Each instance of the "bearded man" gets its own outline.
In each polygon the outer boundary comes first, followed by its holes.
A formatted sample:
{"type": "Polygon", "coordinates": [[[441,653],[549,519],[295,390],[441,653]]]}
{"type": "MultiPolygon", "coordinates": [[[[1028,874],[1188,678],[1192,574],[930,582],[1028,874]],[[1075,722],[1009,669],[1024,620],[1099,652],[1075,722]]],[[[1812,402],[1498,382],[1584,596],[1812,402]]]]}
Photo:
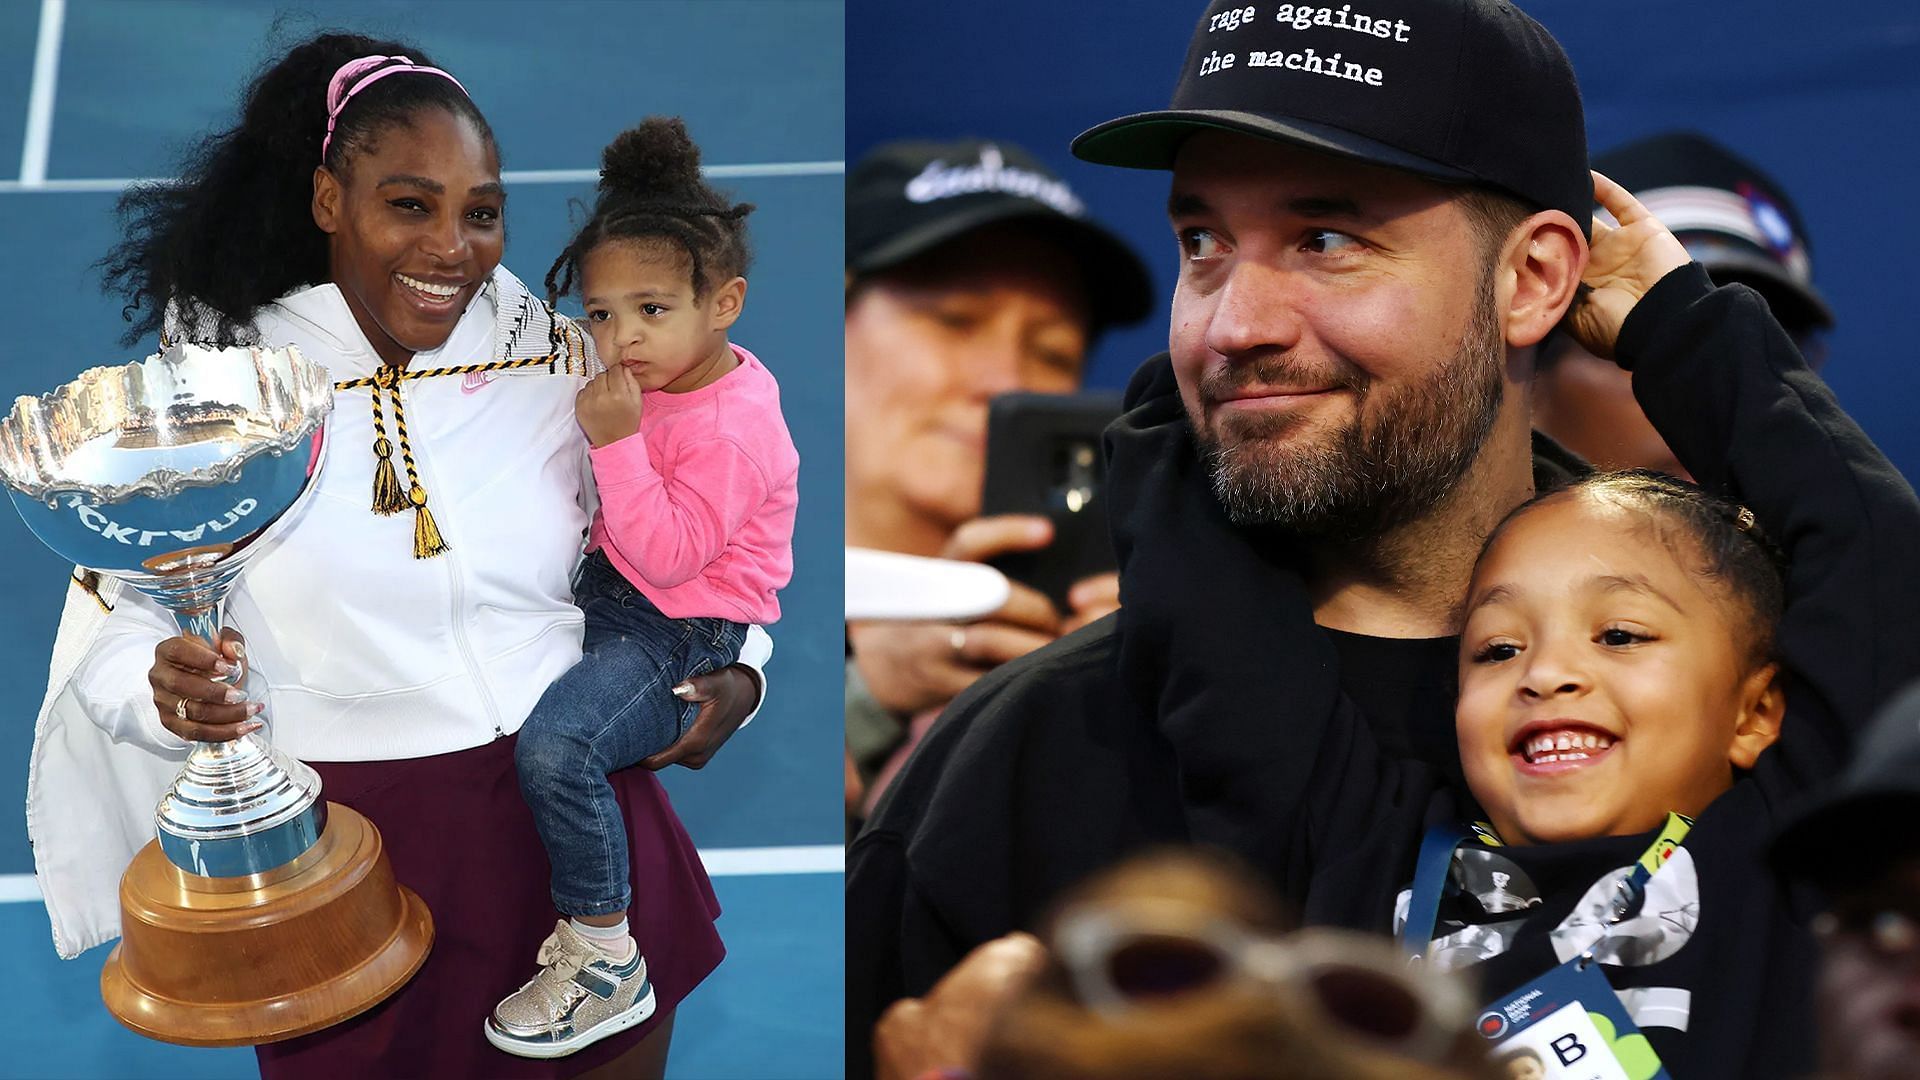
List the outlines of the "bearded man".
{"type": "MultiPolygon", "coordinates": [[[[1305,25],[1259,17],[1225,28],[1217,1],[1198,23],[1171,109],[1119,118],[1079,136],[1073,152],[1096,163],[1172,170],[1167,212],[1181,252],[1167,355],[1148,361],[1129,387],[1129,412],[1108,434],[1110,511],[1121,561],[1122,611],[988,675],[949,708],[850,850],[847,908],[850,1076],[865,1076],[870,1027],[889,1000],[922,993],[974,945],[1033,924],[1061,892],[1128,853],[1157,844],[1208,843],[1237,851],[1318,921],[1340,922],[1340,904],[1263,855],[1263,832],[1285,808],[1265,798],[1252,746],[1270,747],[1289,721],[1287,700],[1235,700],[1217,677],[1206,690],[1230,706],[1202,719],[1176,706],[1195,697],[1165,658],[1234,627],[1172,632],[1153,583],[1168,559],[1199,558],[1155,540],[1156,518],[1136,496],[1157,476],[1204,467],[1228,518],[1265,536],[1272,557],[1298,570],[1340,662],[1340,688],[1360,706],[1383,749],[1459,779],[1452,718],[1460,605],[1481,541],[1509,510],[1580,464],[1531,433],[1527,387],[1535,347],[1571,306],[1586,260],[1591,188],[1578,90],[1565,56],[1544,28],[1503,0],[1375,0],[1368,15],[1405,29],[1382,39],[1330,18],[1305,25]],[[1248,63],[1280,53],[1301,63],[1248,63]]],[[[1259,583],[1221,579],[1219,590],[1257,588],[1259,583]]],[[[1175,603],[1204,607],[1207,595],[1181,595],[1175,603]]]]}

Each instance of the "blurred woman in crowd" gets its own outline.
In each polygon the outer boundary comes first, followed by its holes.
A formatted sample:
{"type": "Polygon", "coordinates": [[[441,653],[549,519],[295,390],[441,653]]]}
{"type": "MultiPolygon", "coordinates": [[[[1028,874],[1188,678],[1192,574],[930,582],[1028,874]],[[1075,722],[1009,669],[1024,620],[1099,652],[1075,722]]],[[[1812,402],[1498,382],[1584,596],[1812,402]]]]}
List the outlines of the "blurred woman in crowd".
{"type": "MultiPolygon", "coordinates": [[[[989,400],[1011,391],[1069,393],[1078,389],[1089,345],[1103,328],[1144,318],[1151,301],[1147,273],[1130,248],[1090,220],[1069,187],[1018,146],[964,139],[953,143],[903,142],[881,146],[855,165],[848,176],[846,337],[847,433],[846,533],[848,546],[972,561],[1045,547],[1053,537],[1044,517],[981,514],[989,400]]],[[[919,729],[976,677],[1118,607],[1118,577],[1109,574],[1079,582],[1064,613],[1039,592],[1017,583],[1002,609],[970,623],[850,624],[847,693],[849,815],[872,802],[919,729]]]]}

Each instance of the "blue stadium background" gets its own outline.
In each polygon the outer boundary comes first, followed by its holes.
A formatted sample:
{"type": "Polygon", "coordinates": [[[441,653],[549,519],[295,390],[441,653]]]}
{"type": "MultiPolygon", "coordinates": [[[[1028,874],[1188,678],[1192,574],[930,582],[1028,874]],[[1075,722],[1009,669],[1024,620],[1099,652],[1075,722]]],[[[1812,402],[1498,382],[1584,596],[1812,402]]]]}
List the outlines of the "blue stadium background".
{"type": "MultiPolygon", "coordinates": [[[[1920,475],[1920,427],[1909,418],[1920,397],[1920,367],[1911,338],[1920,280],[1906,261],[1920,248],[1920,204],[1913,183],[1920,147],[1920,6],[1909,0],[1862,0],[1822,5],[1790,0],[1518,0],[1562,41],[1583,89],[1590,145],[1600,151],[1650,133],[1690,126],[1724,142],[1777,177],[1802,209],[1811,235],[1814,278],[1837,313],[1826,376],[1843,404],[1910,479],[1920,475]]],[[[965,4],[900,4],[877,0],[853,0],[848,7],[847,159],[852,163],[877,142],[896,137],[993,136],[1024,144],[1061,172],[1101,219],[1121,230],[1147,258],[1161,299],[1171,297],[1175,250],[1163,215],[1167,175],[1097,167],[1071,159],[1066,144],[1079,131],[1117,115],[1165,106],[1203,0],[973,0],[965,4]]],[[[1141,360],[1166,348],[1165,308],[1147,323],[1102,340],[1089,375],[1094,385],[1119,387],[1141,360]]]]}
{"type": "MultiPolygon", "coordinates": [[[[536,281],[568,235],[568,199],[589,196],[601,146],[645,113],[682,114],[725,187],[760,208],[752,220],[758,254],[749,306],[736,334],[776,369],[803,465],[794,585],[784,594],[768,707],[702,774],[672,769],[668,785],[696,843],[715,856],[729,960],[681,1009],[669,1073],[675,1077],[828,1077],[841,1073],[839,710],[841,571],[840,251],[842,246],[843,16],[839,0],[618,3],[510,0],[416,3],[219,0],[0,0],[0,326],[0,400],[48,389],[84,367],[138,357],[151,347],[121,348],[118,302],[101,294],[89,266],[116,238],[112,206],[122,178],[167,176],[181,148],[201,132],[231,123],[238,90],[274,49],[326,26],[413,39],[462,79],[496,128],[512,193],[507,266],[536,281]],[[50,124],[35,129],[29,120],[43,12],[59,24],[50,124]]],[[[72,962],[57,962],[33,888],[22,814],[26,759],[66,570],[6,511],[0,520],[0,798],[0,922],[0,998],[12,1032],[0,1077],[254,1076],[251,1052],[186,1050],[149,1042],[121,1029],[101,1008],[96,983],[105,948],[72,962]]]]}

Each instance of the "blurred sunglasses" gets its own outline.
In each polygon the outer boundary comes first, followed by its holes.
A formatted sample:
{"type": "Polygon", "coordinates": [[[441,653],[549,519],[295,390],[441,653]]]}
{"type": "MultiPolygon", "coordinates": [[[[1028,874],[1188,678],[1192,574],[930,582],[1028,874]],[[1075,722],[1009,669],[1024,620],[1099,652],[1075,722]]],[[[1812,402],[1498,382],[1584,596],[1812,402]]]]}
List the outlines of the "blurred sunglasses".
{"type": "Polygon", "coordinates": [[[1868,906],[1841,908],[1816,916],[1813,922],[1814,933],[1824,939],[1848,936],[1865,943],[1872,951],[1889,960],[1897,960],[1920,954],[1920,913],[1868,906]]]}
{"type": "Polygon", "coordinates": [[[1384,941],[1349,932],[1312,928],[1276,938],[1175,901],[1163,904],[1130,903],[1123,909],[1089,906],[1068,911],[1056,924],[1051,944],[1068,971],[1076,996],[1089,1008],[1112,1019],[1187,994],[1239,983],[1295,993],[1340,1029],[1395,1052],[1427,1062],[1446,1058],[1474,1015],[1465,989],[1451,976],[1408,965],[1406,958],[1384,941]]]}

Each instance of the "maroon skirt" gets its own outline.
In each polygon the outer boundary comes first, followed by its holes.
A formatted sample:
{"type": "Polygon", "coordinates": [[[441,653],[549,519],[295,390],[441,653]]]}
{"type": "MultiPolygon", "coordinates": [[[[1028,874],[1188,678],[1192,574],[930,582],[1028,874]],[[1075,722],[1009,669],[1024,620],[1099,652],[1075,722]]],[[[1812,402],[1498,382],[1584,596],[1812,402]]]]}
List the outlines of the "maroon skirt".
{"type": "Polygon", "coordinates": [[[410,760],[311,764],[322,776],[324,799],[352,807],[377,825],[397,879],[423,898],[434,920],[435,940],[422,969],[396,994],[367,1012],[320,1032],[256,1048],[264,1080],[357,1077],[549,1078],[575,1075],[618,1057],[646,1037],[721,960],[725,951],[713,923],[720,908],[699,857],[654,775],[635,767],[611,775],[628,832],[633,901],[629,914],[631,931],[646,959],[658,1006],[650,1021],[564,1058],[544,1061],[514,1057],[490,1046],[481,1027],[496,1003],[534,975],[537,949],[559,919],[549,893],[550,866],[518,787],[514,764],[514,737],[469,750],[410,760]]]}

